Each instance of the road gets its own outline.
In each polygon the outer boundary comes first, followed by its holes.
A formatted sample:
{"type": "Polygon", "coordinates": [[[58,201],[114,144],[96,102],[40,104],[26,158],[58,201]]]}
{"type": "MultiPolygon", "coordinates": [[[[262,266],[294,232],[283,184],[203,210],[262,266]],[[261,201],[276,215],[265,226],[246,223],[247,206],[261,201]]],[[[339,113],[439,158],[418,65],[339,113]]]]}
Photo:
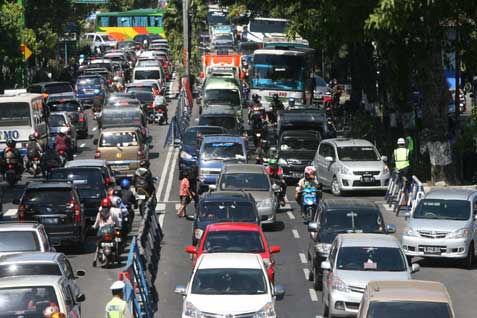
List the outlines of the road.
{"type": "MultiPolygon", "coordinates": [[[[160,300],[156,317],[163,318],[181,317],[182,298],[172,292],[176,284],[186,284],[190,276],[191,270],[190,256],[185,253],[185,247],[190,244],[192,222],[178,218],[175,214],[178,203],[178,149],[163,146],[168,127],[154,125],[150,127],[153,138],[151,168],[154,175],[160,178],[157,187],[158,211],[165,235],[162,245],[161,256],[156,284],[160,300]]],[[[322,313],[321,293],[313,291],[311,282],[307,281],[307,267],[305,255],[308,242],[308,234],[299,214],[290,208],[297,208],[294,203],[281,211],[278,216],[278,225],[274,230],[266,229],[265,233],[270,244],[282,246],[281,253],[276,255],[276,282],[286,287],[286,297],[277,303],[278,316],[294,318],[319,317],[322,313]]],[[[475,316],[474,311],[477,307],[473,300],[477,298],[477,288],[474,283],[477,279],[477,271],[461,269],[454,262],[422,262],[421,271],[414,275],[416,279],[434,280],[443,282],[449,290],[453,302],[457,317],[470,318],[475,316]]],[[[79,283],[87,299],[82,306],[83,317],[98,317],[104,314],[104,306],[110,297],[109,286],[116,279],[121,268],[107,269],[93,268],[92,263],[95,246],[95,238],[90,236],[82,254],[71,253],[67,248],[60,250],[67,254],[76,269],[85,269],[87,273],[85,277],[79,279],[79,283]]],[[[387,223],[395,223],[398,228],[397,237],[405,226],[405,220],[401,217],[396,217],[382,205],[383,196],[378,193],[352,194],[376,202],[381,207],[387,223]]],[[[88,138],[79,141],[79,150],[76,159],[94,158],[93,135],[97,134],[95,122],[89,116],[91,133],[88,138]]],[[[31,181],[31,177],[24,177],[23,181],[12,190],[5,191],[4,208],[8,217],[15,218],[15,206],[11,203],[13,199],[20,196],[26,181],[31,181]]],[[[287,198],[293,200],[295,187],[288,187],[287,198]]],[[[324,199],[332,197],[331,193],[324,193],[324,199]]],[[[171,112],[176,107],[173,101],[170,105],[171,112]]],[[[192,205],[187,210],[192,213],[192,205]]]]}

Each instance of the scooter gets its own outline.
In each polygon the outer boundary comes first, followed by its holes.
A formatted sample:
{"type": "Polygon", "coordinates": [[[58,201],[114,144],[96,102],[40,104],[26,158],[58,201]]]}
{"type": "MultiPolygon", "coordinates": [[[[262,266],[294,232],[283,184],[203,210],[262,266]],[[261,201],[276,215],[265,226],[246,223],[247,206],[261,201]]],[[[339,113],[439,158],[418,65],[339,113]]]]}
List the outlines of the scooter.
{"type": "Polygon", "coordinates": [[[154,122],[160,125],[161,125],[165,123],[167,124],[167,121],[166,116],[162,108],[157,108],[155,114],[154,122]]]}
{"type": "Polygon", "coordinates": [[[302,194],[303,198],[302,209],[302,215],[305,222],[305,223],[309,223],[313,217],[317,206],[317,198],[316,191],[317,191],[315,187],[306,187],[308,188],[304,188],[302,194]]]}
{"type": "Polygon", "coordinates": [[[98,242],[94,261],[93,262],[93,267],[96,267],[98,261],[101,266],[108,268],[114,261],[120,262],[118,246],[122,239],[117,240],[118,236],[120,232],[115,230],[113,226],[107,226],[107,229],[102,229],[102,235],[98,238],[98,242]]]}
{"type": "Polygon", "coordinates": [[[28,161],[28,169],[29,173],[35,177],[39,174],[43,172],[41,165],[41,161],[40,157],[36,156],[34,157],[28,161]]]}
{"type": "Polygon", "coordinates": [[[10,187],[13,187],[21,178],[21,174],[18,174],[17,172],[15,163],[11,161],[13,159],[6,159],[6,169],[4,178],[6,180],[10,187]]]}
{"type": "Polygon", "coordinates": [[[64,167],[64,166],[68,160],[67,161],[67,156],[65,151],[63,150],[58,150],[58,155],[60,159],[60,166],[63,167],[64,167]]]}

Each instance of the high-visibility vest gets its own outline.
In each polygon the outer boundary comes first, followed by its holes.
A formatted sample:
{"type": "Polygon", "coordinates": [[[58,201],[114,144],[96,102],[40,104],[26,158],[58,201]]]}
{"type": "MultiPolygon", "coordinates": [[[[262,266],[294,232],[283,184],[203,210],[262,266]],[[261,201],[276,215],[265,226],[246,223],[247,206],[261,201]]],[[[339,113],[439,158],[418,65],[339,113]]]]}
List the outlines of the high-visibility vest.
{"type": "Polygon", "coordinates": [[[119,298],[115,297],[113,297],[113,299],[109,302],[107,304],[105,309],[106,313],[106,318],[125,318],[125,311],[127,304],[127,302],[119,298]]]}
{"type": "Polygon", "coordinates": [[[410,154],[412,154],[414,150],[414,142],[412,137],[410,136],[408,136],[404,139],[406,139],[407,147],[409,150],[410,154]]]}
{"type": "Polygon", "coordinates": [[[409,157],[409,149],[405,148],[398,148],[394,150],[394,158],[396,169],[399,171],[410,166],[409,157]]]}

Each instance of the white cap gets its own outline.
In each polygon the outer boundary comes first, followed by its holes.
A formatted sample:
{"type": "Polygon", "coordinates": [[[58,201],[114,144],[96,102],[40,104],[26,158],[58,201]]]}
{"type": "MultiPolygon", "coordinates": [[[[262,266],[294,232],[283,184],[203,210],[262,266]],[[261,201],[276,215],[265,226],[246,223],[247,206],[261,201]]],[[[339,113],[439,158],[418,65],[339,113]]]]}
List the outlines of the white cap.
{"type": "Polygon", "coordinates": [[[113,283],[110,287],[111,290],[116,290],[123,289],[125,287],[125,283],[122,281],[117,281],[113,283]]]}
{"type": "Polygon", "coordinates": [[[397,140],[397,144],[400,145],[405,145],[406,143],[405,139],[404,138],[400,138],[397,140]]]}

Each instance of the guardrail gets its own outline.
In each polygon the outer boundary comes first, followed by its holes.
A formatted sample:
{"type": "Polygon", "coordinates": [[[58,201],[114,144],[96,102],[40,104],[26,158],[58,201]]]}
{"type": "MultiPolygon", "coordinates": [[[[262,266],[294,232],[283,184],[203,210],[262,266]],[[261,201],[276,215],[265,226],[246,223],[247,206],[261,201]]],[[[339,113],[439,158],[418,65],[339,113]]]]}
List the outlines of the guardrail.
{"type": "Polygon", "coordinates": [[[411,180],[410,180],[396,172],[394,172],[389,183],[385,196],[385,200],[387,205],[392,208],[397,217],[402,210],[404,217],[407,218],[413,213],[419,202],[424,197],[425,193],[423,184],[416,176],[412,176],[411,180]]]}
{"type": "Polygon", "coordinates": [[[189,85],[188,81],[183,79],[182,83],[181,92],[180,90],[175,116],[172,118],[167,135],[165,139],[164,148],[168,145],[174,145],[178,139],[181,139],[185,130],[189,125],[191,115],[191,111],[193,106],[192,96],[189,85]]]}

